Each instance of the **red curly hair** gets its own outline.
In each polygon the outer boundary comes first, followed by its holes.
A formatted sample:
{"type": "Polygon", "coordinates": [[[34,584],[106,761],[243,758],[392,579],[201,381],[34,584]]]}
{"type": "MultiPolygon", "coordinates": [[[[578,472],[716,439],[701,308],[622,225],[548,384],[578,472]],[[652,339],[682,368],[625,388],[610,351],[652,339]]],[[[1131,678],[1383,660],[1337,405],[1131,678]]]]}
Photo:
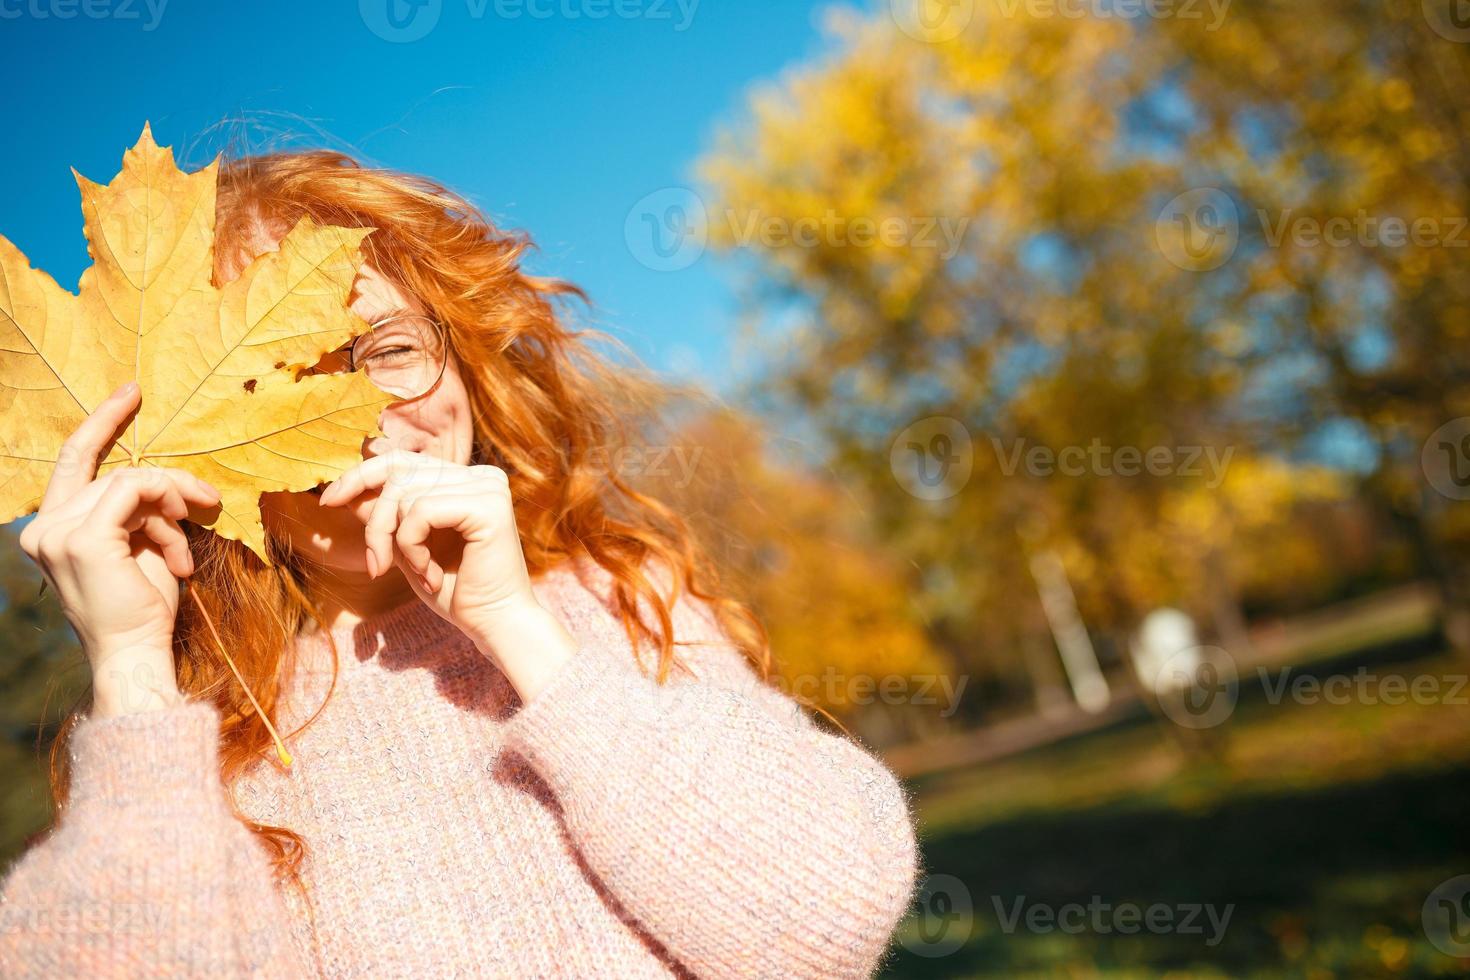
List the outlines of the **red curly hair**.
{"type": "MultiPolygon", "coordinates": [[[[636,650],[648,643],[657,650],[660,682],[675,662],[672,611],[682,593],[708,601],[726,632],[766,681],[772,673],[767,635],[747,606],[722,593],[716,571],[679,514],[629,484],[604,463],[631,440],[626,421],[630,408],[655,404],[658,387],[613,364],[588,343],[602,334],[569,329],[561,312],[566,301],[586,299],[579,289],[563,281],[529,275],[521,266],[531,243],[525,235],[501,230],[465,199],[428,179],[364,165],[343,152],[315,150],[262,153],[225,160],[219,170],[214,265],[216,285],[236,277],[263,239],[275,241],[304,216],[326,225],[375,228],[363,245],[365,261],[420,300],[445,327],[473,407],[476,457],[504,468],[509,476],[524,556],[532,577],[572,559],[589,558],[611,575],[617,609],[636,650]],[[671,569],[669,595],[653,579],[652,568],[671,569]]],[[[221,711],[220,773],[225,786],[272,750],[272,736],[218,652],[198,605],[202,603],[221,634],[237,640],[230,653],[265,714],[274,720],[284,657],[294,636],[324,625],[313,601],[310,575],[283,540],[267,536],[274,567],[268,567],[244,546],[189,526],[197,570],[189,582],[194,601],[181,602],[174,642],[178,687],[187,697],[214,702],[221,711]]],[[[235,811],[266,846],[278,874],[301,886],[299,870],[306,843],[293,830],[250,821],[235,811]]],[[[65,744],[80,715],[70,714],[51,752],[52,787],[59,811],[66,799],[65,744]]]]}

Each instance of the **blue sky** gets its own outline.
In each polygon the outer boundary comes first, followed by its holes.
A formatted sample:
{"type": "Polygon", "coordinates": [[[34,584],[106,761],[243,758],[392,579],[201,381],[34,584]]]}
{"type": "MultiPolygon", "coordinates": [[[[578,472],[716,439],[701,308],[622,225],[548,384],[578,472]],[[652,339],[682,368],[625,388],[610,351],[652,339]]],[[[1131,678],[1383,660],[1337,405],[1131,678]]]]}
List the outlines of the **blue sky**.
{"type": "Polygon", "coordinates": [[[723,387],[734,308],[729,272],[708,255],[678,271],[658,271],[639,261],[624,232],[631,210],[650,193],[691,182],[692,165],[721,123],[739,118],[748,88],[821,51],[820,3],[815,0],[376,0],[207,2],[202,0],[0,0],[0,73],[7,152],[0,156],[0,232],[70,289],[87,262],[72,166],[96,181],[110,180],[147,119],[160,144],[171,145],[191,170],[206,163],[222,145],[221,121],[246,116],[258,127],[304,133],[315,142],[354,150],[375,163],[426,174],[467,195],[500,222],[529,230],[541,248],[535,271],[567,277],[591,292],[597,324],[620,337],[651,366],[723,387]]]}

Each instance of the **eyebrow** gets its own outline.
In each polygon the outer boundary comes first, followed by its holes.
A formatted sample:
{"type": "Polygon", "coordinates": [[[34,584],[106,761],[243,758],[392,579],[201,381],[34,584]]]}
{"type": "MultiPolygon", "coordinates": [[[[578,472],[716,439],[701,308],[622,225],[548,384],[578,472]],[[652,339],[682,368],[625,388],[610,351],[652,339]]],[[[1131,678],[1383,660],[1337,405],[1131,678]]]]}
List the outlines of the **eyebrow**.
{"type": "Polygon", "coordinates": [[[379,316],[375,317],[372,322],[376,323],[393,317],[409,315],[418,315],[412,310],[403,306],[398,306],[390,309],[379,316]]]}
{"type": "MultiPolygon", "coordinates": [[[[381,315],[374,318],[369,324],[370,328],[375,324],[394,317],[408,315],[417,315],[415,311],[402,306],[398,306],[389,309],[381,315]]],[[[330,353],[334,354],[343,353],[349,350],[361,334],[349,339],[330,353]]]]}

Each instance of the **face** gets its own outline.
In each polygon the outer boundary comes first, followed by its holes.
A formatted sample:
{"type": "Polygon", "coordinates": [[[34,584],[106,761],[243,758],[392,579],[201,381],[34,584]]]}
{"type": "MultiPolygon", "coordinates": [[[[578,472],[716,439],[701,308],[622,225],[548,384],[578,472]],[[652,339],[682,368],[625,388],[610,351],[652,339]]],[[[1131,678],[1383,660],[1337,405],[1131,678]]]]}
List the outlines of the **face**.
{"type": "MultiPolygon", "coordinates": [[[[474,448],[469,398],[452,351],[442,377],[431,390],[417,398],[394,402],[384,410],[379,422],[385,436],[364,443],[364,459],[396,449],[422,453],[465,466],[470,462],[474,448]]],[[[364,526],[348,507],[319,507],[315,490],[296,493],[267,493],[260,500],[266,532],[289,541],[296,553],[311,563],[342,572],[366,572],[364,526]]],[[[369,324],[403,313],[427,314],[425,307],[371,267],[365,264],[355,284],[349,308],[369,324]]]]}

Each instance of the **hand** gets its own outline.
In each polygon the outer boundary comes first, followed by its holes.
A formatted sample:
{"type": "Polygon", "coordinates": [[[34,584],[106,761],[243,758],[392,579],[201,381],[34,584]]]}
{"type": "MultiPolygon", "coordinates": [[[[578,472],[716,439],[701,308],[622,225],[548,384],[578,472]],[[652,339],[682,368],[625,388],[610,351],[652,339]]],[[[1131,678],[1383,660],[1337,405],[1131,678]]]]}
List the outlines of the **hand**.
{"type": "Polygon", "coordinates": [[[93,716],[104,717],[160,708],[180,701],[171,646],[179,598],[179,579],[192,574],[194,566],[180,521],[190,514],[190,504],[202,511],[219,504],[219,492],[185,471],[156,467],[118,468],[97,479],[98,462],[140,400],[140,390],[133,384],[122,387],[97,407],[65,442],[36,517],[20,535],[20,547],[41,569],[78,636],[93,672],[93,716]]]}
{"type": "Polygon", "coordinates": [[[496,660],[523,693],[536,686],[527,672],[518,668],[516,653],[528,644],[539,655],[520,659],[537,662],[536,677],[555,664],[540,640],[550,637],[561,652],[569,653],[567,635],[536,600],[519,541],[507,473],[491,465],[463,466],[421,453],[394,450],[359,463],[325,488],[319,499],[322,506],[352,505],[354,514],[364,522],[369,575],[376,577],[397,566],[422,599],[471,638],[482,652],[496,660]]]}

